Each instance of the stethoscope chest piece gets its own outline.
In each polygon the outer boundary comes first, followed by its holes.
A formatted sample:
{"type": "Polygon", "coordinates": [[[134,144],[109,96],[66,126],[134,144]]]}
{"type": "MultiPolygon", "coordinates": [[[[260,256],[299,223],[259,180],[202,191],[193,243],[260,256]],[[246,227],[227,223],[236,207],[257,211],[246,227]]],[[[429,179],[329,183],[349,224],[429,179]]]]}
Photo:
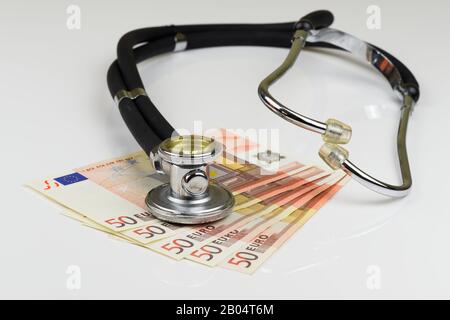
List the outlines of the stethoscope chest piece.
{"type": "Polygon", "coordinates": [[[169,183],[163,184],[149,191],[145,201],[149,211],[156,217],[167,222],[186,224],[199,224],[218,220],[227,216],[234,205],[234,197],[229,191],[218,185],[210,183],[208,173],[208,164],[215,160],[222,153],[223,145],[212,138],[194,135],[171,137],[165,140],[151,152],[150,157],[156,170],[160,173],[168,175],[170,179],[169,183]]]}

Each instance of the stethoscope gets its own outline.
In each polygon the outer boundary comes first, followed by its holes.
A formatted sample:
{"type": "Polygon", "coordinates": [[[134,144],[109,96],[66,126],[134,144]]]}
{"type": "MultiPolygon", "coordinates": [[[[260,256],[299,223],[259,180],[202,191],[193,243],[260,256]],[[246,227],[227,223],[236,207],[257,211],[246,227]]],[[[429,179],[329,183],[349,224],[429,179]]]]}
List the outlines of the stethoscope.
{"type": "Polygon", "coordinates": [[[175,223],[194,224],[213,221],[226,217],[235,203],[231,193],[223,187],[210,183],[208,175],[208,165],[222,153],[222,145],[213,139],[202,136],[179,136],[148,97],[137,69],[137,63],[163,53],[209,47],[234,45],[281,47],[290,48],[288,55],[282,64],[261,82],[258,88],[259,97],[268,108],[285,120],[322,136],[324,143],[319,152],[320,157],[333,169],[341,169],[364,186],[381,194],[392,197],[403,197],[410,192],[412,181],[406,146],[406,135],[409,116],[419,97],[419,86],[415,78],[406,66],[386,51],[341,31],[329,28],[334,18],[330,11],[321,10],[310,13],[297,22],[270,24],[225,24],[168,26],[139,29],[125,34],[118,43],[117,52],[118,58],[109,68],[107,77],[109,89],[127,126],[139,144],[150,157],[156,170],[169,176],[169,182],[151,190],[147,196],[146,203],[150,211],[158,218],[175,223]],[[314,47],[344,50],[375,67],[389,82],[394,91],[401,97],[402,103],[397,139],[397,148],[402,178],[402,185],[391,185],[375,178],[359,168],[349,160],[349,152],[340,145],[349,143],[352,133],[351,126],[332,118],[322,122],[296,112],[284,105],[270,94],[269,88],[277,80],[294,64],[303,47],[314,47]]]}

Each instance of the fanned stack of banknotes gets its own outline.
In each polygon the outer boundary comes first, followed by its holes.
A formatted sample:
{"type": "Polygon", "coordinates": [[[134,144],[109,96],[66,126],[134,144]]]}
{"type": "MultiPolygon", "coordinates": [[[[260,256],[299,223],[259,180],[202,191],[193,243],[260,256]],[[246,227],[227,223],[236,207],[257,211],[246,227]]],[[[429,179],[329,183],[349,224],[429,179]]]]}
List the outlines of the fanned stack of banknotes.
{"type": "Polygon", "coordinates": [[[243,138],[244,146],[235,143],[240,140],[228,133],[222,140],[226,146],[231,137],[234,144],[208,169],[212,182],[224,186],[234,194],[236,203],[232,213],[227,217],[217,222],[193,226],[176,225],[158,220],[149,213],[144,202],[145,196],[150,189],[167,182],[167,178],[155,172],[147,156],[143,151],[82,167],[60,175],[37,180],[26,185],[64,207],[64,214],[79,221],[83,224],[121,239],[177,260],[186,259],[212,267],[221,267],[250,274],[256,270],[326,203],[349,179],[342,171],[331,172],[315,166],[305,165],[297,162],[285,163],[276,172],[270,172],[249,161],[243,161],[244,154],[257,149],[243,138]]]}

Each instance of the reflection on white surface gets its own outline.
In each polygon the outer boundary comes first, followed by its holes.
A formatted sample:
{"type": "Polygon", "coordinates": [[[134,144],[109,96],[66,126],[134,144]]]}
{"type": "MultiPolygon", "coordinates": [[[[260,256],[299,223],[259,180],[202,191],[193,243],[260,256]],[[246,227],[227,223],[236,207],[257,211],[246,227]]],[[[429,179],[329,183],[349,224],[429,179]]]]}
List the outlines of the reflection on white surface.
{"type": "Polygon", "coordinates": [[[397,101],[397,103],[381,104],[382,105],[372,104],[366,105],[363,107],[364,113],[367,119],[371,120],[375,120],[380,119],[386,117],[392,117],[394,121],[398,121],[400,106],[401,108],[401,101],[397,101]]]}
{"type": "MultiPolygon", "coordinates": [[[[366,201],[361,196],[361,202],[355,201],[353,194],[358,194],[360,186],[355,182],[349,184],[330,203],[316,213],[317,218],[321,217],[321,223],[317,225],[309,235],[308,241],[301,240],[304,227],[309,228],[309,224],[314,221],[315,217],[302,228],[297,231],[292,240],[300,247],[294,252],[289,249],[290,241],[282,247],[274,260],[284,254],[290,256],[289,260],[284,259],[282,264],[268,262],[265,268],[264,273],[283,274],[290,274],[307,270],[320,266],[334,263],[339,257],[340,248],[344,243],[358,245],[363,237],[370,237],[371,233],[380,232],[398,215],[404,213],[403,208],[408,203],[408,199],[394,200],[377,195],[379,201],[366,201]],[[372,206],[367,208],[367,203],[372,206]],[[362,208],[367,214],[361,211],[362,208]]],[[[362,193],[366,192],[370,197],[370,191],[361,190],[362,193]]]]}
{"type": "Polygon", "coordinates": [[[328,259],[321,261],[309,264],[302,266],[300,266],[297,268],[290,269],[289,271],[285,271],[285,275],[289,275],[300,272],[305,271],[312,268],[322,265],[332,260],[335,260],[339,258],[336,255],[335,257],[331,257],[328,259]]]}
{"type": "Polygon", "coordinates": [[[366,105],[365,107],[364,105],[364,110],[367,117],[367,118],[371,120],[380,118],[382,115],[382,111],[380,106],[376,105],[366,105]]]}
{"type": "Polygon", "coordinates": [[[177,261],[170,259],[166,259],[166,264],[164,268],[152,268],[149,274],[157,281],[174,288],[195,288],[205,286],[214,278],[215,270],[205,266],[199,268],[198,264],[192,262],[187,260],[177,261]],[[183,269],[183,272],[180,272],[180,265],[183,269]]]}
{"type": "Polygon", "coordinates": [[[389,218],[385,221],[381,222],[378,224],[363,230],[352,235],[346,236],[348,237],[342,238],[348,240],[358,238],[366,235],[372,232],[376,231],[384,226],[391,218],[389,218]]]}

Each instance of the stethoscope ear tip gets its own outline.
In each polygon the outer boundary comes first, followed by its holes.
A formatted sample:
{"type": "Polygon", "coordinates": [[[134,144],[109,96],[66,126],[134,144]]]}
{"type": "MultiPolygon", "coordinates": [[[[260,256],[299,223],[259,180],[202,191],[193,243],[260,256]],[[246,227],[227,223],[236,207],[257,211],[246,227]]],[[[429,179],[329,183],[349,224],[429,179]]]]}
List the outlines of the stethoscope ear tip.
{"type": "Polygon", "coordinates": [[[330,143],[326,143],[319,149],[319,155],[325,163],[333,169],[336,170],[341,168],[343,164],[349,157],[349,151],[342,147],[342,146],[330,143]]]}
{"type": "Polygon", "coordinates": [[[326,120],[326,129],[322,136],[323,140],[327,143],[338,144],[347,144],[351,140],[352,132],[352,127],[336,119],[331,119],[326,120]]]}

